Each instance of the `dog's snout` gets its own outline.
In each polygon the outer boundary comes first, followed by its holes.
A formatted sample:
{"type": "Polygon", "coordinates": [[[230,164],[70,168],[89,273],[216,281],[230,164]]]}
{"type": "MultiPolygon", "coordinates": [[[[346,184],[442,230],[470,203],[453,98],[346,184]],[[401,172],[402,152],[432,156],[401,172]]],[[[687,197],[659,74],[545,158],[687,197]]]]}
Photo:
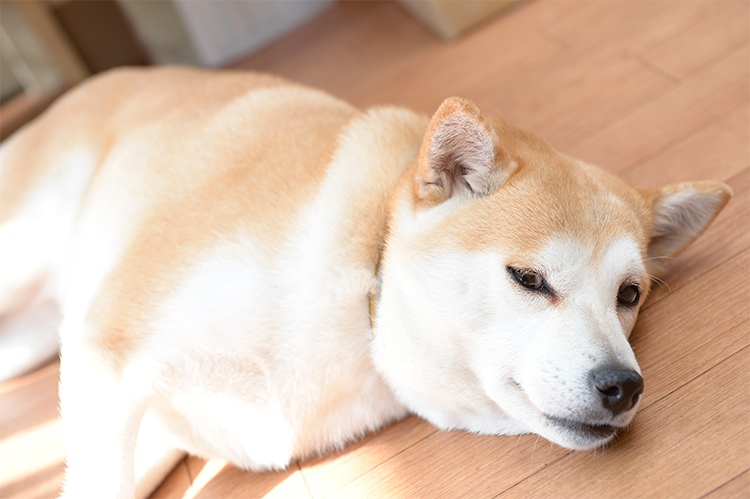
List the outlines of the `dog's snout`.
{"type": "Polygon", "coordinates": [[[593,382],[605,408],[611,411],[613,417],[633,408],[636,404],[643,390],[644,385],[643,380],[639,373],[631,369],[609,368],[603,368],[592,372],[593,382]]]}

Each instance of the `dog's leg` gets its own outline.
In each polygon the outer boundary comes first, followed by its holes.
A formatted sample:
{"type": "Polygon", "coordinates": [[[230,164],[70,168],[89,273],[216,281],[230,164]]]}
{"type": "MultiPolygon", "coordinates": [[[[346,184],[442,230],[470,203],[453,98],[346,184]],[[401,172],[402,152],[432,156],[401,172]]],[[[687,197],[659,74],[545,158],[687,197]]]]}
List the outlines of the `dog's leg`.
{"type": "Polygon", "coordinates": [[[61,316],[58,303],[52,297],[49,289],[45,288],[50,266],[50,261],[54,250],[51,246],[48,231],[44,230],[40,223],[28,222],[9,222],[0,226],[0,381],[23,374],[55,356],[58,350],[57,328],[61,316]]]}
{"type": "Polygon", "coordinates": [[[6,313],[22,306],[39,288],[48,269],[52,252],[50,246],[50,235],[45,233],[45,226],[41,222],[25,221],[10,221],[0,225],[0,313],[6,313]]]}
{"type": "Polygon", "coordinates": [[[135,472],[136,490],[135,497],[139,499],[148,497],[164,480],[185,456],[187,452],[180,450],[173,437],[161,427],[151,411],[147,411],[141,423],[135,454],[135,472]]]}
{"type": "Polygon", "coordinates": [[[134,457],[139,428],[146,406],[146,400],[134,394],[135,390],[127,385],[127,376],[117,377],[112,375],[105,369],[96,367],[101,361],[81,349],[74,351],[63,343],[60,390],[61,406],[67,451],[67,468],[62,498],[92,498],[133,499],[135,492],[134,457]]]}
{"type": "Polygon", "coordinates": [[[56,355],[58,351],[58,327],[62,316],[58,303],[51,298],[37,297],[29,304],[23,308],[5,316],[0,316],[0,382],[19,376],[41,365],[56,355]]]}

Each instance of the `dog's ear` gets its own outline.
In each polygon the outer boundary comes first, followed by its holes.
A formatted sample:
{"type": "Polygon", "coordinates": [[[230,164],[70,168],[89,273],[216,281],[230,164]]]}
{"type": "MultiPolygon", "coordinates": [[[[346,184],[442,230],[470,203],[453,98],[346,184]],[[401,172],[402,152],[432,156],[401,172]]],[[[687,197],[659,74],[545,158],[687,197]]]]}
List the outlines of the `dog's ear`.
{"type": "Polygon", "coordinates": [[[416,193],[420,199],[430,204],[441,203],[460,191],[468,192],[478,196],[484,196],[490,194],[507,180],[517,167],[516,163],[501,146],[494,131],[481,114],[477,106],[468,100],[454,97],[445,100],[430,121],[420,152],[418,170],[416,178],[416,193]]]}
{"type": "Polygon", "coordinates": [[[720,182],[705,181],[675,184],[658,189],[644,191],[653,208],[653,227],[648,248],[649,266],[653,273],[658,274],[662,269],[665,258],[673,257],[685,248],[707,228],[728,202],[732,195],[731,188],[720,182]]]}

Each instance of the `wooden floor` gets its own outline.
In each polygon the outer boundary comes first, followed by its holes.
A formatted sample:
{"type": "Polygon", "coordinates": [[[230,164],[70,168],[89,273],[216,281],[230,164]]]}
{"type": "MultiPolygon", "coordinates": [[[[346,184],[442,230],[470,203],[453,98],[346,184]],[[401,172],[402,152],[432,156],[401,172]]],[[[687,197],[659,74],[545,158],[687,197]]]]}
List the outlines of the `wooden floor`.
{"type": "MultiPolygon", "coordinates": [[[[191,457],[182,462],[156,493],[156,498],[293,498],[694,497],[750,497],[750,105],[749,3],[745,1],[537,1],[520,6],[451,44],[440,42],[391,2],[338,4],[312,23],[238,66],[277,73],[327,90],[360,106],[391,102],[431,113],[447,95],[460,95],[474,100],[479,106],[547,139],[557,149],[601,166],[640,186],[700,179],[725,180],[735,191],[734,199],[706,234],[671,265],[666,288],[656,290],[643,310],[631,339],[647,383],[641,408],[631,428],[615,446],[599,452],[569,452],[535,436],[481,437],[459,432],[442,432],[414,416],[368,437],[338,455],[295,463],[285,473],[245,473],[223,463],[191,457]]],[[[0,387],[0,498],[55,498],[61,481],[64,449],[56,407],[57,363],[0,387]]]]}

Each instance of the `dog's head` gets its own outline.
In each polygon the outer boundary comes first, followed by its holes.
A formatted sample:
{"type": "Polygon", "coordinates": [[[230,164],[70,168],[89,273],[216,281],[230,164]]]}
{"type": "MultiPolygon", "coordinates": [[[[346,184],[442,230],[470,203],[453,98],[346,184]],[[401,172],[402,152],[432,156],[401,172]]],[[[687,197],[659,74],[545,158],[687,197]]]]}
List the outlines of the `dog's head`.
{"type": "Polygon", "coordinates": [[[391,201],[388,234],[381,265],[382,284],[378,299],[373,354],[376,364],[404,405],[442,428],[460,428],[482,433],[536,433],[570,449],[589,449],[607,443],[620,428],[631,422],[644,385],[628,338],[654,275],[659,273],[662,260],[674,256],[702,232],[729,200],[731,190],[719,182],[686,183],[658,189],[638,190],[599,169],[557,153],[534,136],[482,115],[473,103],[455,97],[445,101],[431,121],[417,162],[404,174],[391,201]]]}

